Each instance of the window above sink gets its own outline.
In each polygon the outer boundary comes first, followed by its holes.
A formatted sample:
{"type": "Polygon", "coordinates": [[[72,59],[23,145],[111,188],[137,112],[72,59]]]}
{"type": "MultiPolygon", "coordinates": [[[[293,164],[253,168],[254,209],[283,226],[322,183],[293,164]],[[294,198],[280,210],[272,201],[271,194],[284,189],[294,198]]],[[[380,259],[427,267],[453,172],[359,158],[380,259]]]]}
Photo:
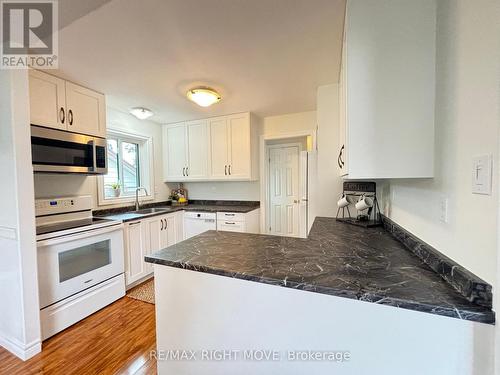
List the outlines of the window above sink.
{"type": "Polygon", "coordinates": [[[98,189],[98,205],[104,205],[122,203],[126,203],[135,201],[135,191],[137,187],[141,186],[146,188],[147,194],[143,190],[139,192],[140,201],[149,201],[154,199],[154,189],[150,188],[154,185],[154,174],[152,150],[152,138],[136,134],[127,133],[119,130],[113,130],[108,127],[107,142],[108,173],[97,179],[98,189]]]}

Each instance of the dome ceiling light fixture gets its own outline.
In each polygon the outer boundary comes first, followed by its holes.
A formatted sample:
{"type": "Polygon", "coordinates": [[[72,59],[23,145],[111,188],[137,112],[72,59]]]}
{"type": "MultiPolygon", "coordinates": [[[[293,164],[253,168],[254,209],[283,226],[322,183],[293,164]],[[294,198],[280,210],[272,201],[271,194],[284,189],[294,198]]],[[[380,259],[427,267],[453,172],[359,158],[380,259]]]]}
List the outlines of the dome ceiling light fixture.
{"type": "Polygon", "coordinates": [[[135,107],[130,109],[130,114],[141,120],[144,120],[152,116],[153,116],[154,113],[150,110],[146,108],[142,107],[135,107]]]}
{"type": "Polygon", "coordinates": [[[214,90],[207,87],[198,87],[189,90],[186,94],[187,98],[200,106],[204,107],[208,107],[220,101],[222,96],[214,90]]]}

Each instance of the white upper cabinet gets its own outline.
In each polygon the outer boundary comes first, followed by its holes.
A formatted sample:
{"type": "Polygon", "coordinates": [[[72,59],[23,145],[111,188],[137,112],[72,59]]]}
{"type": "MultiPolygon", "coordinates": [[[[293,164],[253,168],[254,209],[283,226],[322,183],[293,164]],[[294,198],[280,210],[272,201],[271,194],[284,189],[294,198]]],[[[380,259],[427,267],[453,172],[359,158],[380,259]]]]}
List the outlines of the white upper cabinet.
{"type": "Polygon", "coordinates": [[[218,118],[214,118],[207,120],[209,121],[211,153],[211,178],[224,179],[228,177],[228,146],[229,142],[228,135],[228,128],[227,124],[228,122],[226,117],[222,117],[218,118]]]}
{"type": "Polygon", "coordinates": [[[208,176],[208,143],[207,120],[197,120],[197,121],[186,122],[188,161],[186,174],[189,179],[206,179],[208,176]]]}
{"type": "Polygon", "coordinates": [[[251,153],[251,138],[250,119],[248,113],[228,116],[227,124],[228,128],[228,171],[229,179],[243,179],[248,178],[252,175],[251,166],[252,162],[251,153]]]}
{"type": "Polygon", "coordinates": [[[67,122],[65,88],[65,81],[59,78],[34,70],[29,70],[30,114],[30,120],[31,124],[53,128],[62,130],[66,130],[67,122]]]}
{"type": "Polygon", "coordinates": [[[340,84],[340,141],[337,162],[340,174],[350,179],[404,178],[433,178],[434,152],[435,59],[436,19],[436,0],[381,0],[375,1],[347,0],[343,54],[340,84]]]}
{"type": "Polygon", "coordinates": [[[42,126],[105,138],[106,136],[106,117],[105,98],[103,94],[94,91],[45,73],[30,69],[29,74],[30,104],[30,121],[32,125],[42,126]]]}
{"type": "Polygon", "coordinates": [[[97,136],[105,138],[106,134],[105,102],[104,95],[70,82],[66,82],[66,103],[68,120],[67,122],[69,131],[97,136]]]}
{"type": "Polygon", "coordinates": [[[163,126],[163,154],[164,176],[165,181],[184,181],[186,177],[186,170],[188,163],[187,136],[185,123],[178,124],[163,126]]]}
{"type": "Polygon", "coordinates": [[[258,157],[256,125],[252,124],[250,113],[242,113],[217,118],[209,119],[211,154],[211,180],[253,180],[257,179],[256,172],[258,157]]]}
{"type": "Polygon", "coordinates": [[[208,175],[208,165],[209,161],[208,154],[208,143],[207,122],[204,120],[200,120],[163,126],[164,170],[164,175],[165,181],[184,181],[206,179],[208,175]]]}
{"type": "Polygon", "coordinates": [[[179,124],[164,125],[164,163],[165,169],[164,173],[165,181],[193,181],[226,180],[248,181],[257,179],[258,157],[258,129],[256,124],[252,124],[250,113],[243,113],[200,120],[179,124]],[[184,149],[181,145],[181,130],[173,130],[180,127],[184,127],[184,149]]]}

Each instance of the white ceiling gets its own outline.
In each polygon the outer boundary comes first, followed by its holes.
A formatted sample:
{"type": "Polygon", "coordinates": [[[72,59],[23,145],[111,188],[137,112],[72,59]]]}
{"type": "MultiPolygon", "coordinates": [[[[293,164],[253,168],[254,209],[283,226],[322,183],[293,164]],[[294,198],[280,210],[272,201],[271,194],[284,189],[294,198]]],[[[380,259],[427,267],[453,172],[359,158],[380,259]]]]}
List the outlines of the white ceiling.
{"type": "Polygon", "coordinates": [[[65,27],[79,18],[87,14],[103,5],[112,0],[87,0],[83,1],[79,0],[58,0],[58,25],[60,30],[65,27]]]}
{"type": "MultiPolygon", "coordinates": [[[[110,106],[125,111],[134,106],[146,106],[155,112],[153,120],[162,123],[179,121],[251,110],[262,117],[315,109],[316,87],[338,81],[345,0],[111,0],[93,0],[85,7],[66,8],[61,14],[61,25],[67,25],[59,33],[59,75],[105,93],[110,106]],[[195,85],[206,85],[217,89],[222,95],[222,102],[207,108],[199,107],[185,99],[185,92],[195,85]]],[[[62,0],[67,4],[74,1],[62,0]]]]}

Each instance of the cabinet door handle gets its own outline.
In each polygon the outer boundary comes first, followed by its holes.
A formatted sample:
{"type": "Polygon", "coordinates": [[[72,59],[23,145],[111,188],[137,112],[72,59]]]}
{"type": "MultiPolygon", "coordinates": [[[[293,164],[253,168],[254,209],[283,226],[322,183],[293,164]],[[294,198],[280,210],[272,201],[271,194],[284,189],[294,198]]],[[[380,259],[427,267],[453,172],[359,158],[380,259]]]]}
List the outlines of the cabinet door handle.
{"type": "Polygon", "coordinates": [[[63,107],[61,107],[60,110],[60,120],[63,125],[65,121],[65,111],[63,107]]]}
{"type": "Polygon", "coordinates": [[[168,223],[167,219],[164,219],[165,225],[165,229],[169,228],[168,227],[168,223]]]}
{"type": "Polygon", "coordinates": [[[189,167],[186,167],[186,176],[189,176],[189,167]]]}
{"type": "Polygon", "coordinates": [[[130,223],[129,222],[129,226],[136,225],[141,223],[141,221],[136,222],[130,223]]]}
{"type": "Polygon", "coordinates": [[[164,223],[163,219],[159,220],[161,221],[161,232],[164,228],[164,223]]]}
{"type": "Polygon", "coordinates": [[[73,125],[73,113],[71,109],[68,112],[68,119],[69,125],[73,125]]]}
{"type": "Polygon", "coordinates": [[[184,177],[185,175],[185,167],[183,167],[183,172],[182,173],[184,177]]]}
{"type": "Polygon", "coordinates": [[[228,172],[230,176],[231,174],[231,165],[228,166],[228,172]]]}
{"type": "Polygon", "coordinates": [[[225,224],[230,225],[234,225],[237,223],[233,222],[227,222],[226,220],[225,224]]]}
{"type": "Polygon", "coordinates": [[[227,175],[227,165],[225,165],[225,175],[227,175]]]}
{"type": "Polygon", "coordinates": [[[342,165],[342,167],[343,167],[345,163],[344,162],[342,158],[344,149],[345,149],[345,145],[342,145],[340,152],[339,159],[340,157],[340,161],[342,165]]]}

